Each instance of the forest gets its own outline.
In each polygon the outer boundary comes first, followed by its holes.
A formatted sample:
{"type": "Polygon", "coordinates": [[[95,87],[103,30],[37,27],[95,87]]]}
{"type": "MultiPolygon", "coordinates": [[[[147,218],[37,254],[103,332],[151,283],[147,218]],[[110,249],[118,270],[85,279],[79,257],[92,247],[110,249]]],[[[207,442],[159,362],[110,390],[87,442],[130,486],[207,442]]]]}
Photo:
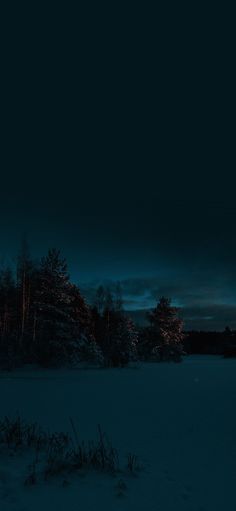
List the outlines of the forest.
{"type": "Polygon", "coordinates": [[[97,290],[94,304],[88,304],[82,295],[78,286],[70,281],[66,260],[61,255],[60,250],[52,249],[36,264],[31,257],[27,242],[23,242],[17,259],[16,272],[11,268],[2,268],[0,275],[0,366],[9,370],[18,366],[35,363],[45,367],[71,366],[75,367],[82,364],[92,364],[107,367],[123,367],[130,363],[140,360],[153,361],[181,361],[184,355],[193,353],[210,354],[220,354],[226,356],[236,356],[236,334],[227,327],[224,332],[184,332],[184,325],[177,308],[172,306],[169,298],[161,297],[152,311],[147,312],[148,327],[137,327],[124,309],[121,286],[118,282],[114,293],[100,285],[97,290]]]}

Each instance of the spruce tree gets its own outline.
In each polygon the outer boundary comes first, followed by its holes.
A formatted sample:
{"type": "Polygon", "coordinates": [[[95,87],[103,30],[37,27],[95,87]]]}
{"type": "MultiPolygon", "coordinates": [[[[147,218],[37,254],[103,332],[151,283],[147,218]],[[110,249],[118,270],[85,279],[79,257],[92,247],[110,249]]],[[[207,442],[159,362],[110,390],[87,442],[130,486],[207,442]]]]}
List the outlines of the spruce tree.
{"type": "Polygon", "coordinates": [[[149,320],[151,324],[151,330],[152,334],[155,339],[155,345],[152,350],[152,354],[155,359],[162,361],[169,360],[180,361],[183,351],[183,342],[184,338],[183,329],[183,321],[178,316],[179,309],[171,305],[171,300],[165,297],[161,297],[156,307],[149,315],[149,320]]]}
{"type": "Polygon", "coordinates": [[[35,302],[35,312],[37,319],[37,324],[35,334],[35,344],[38,356],[40,362],[47,365],[64,363],[68,357],[68,352],[74,331],[74,321],[72,315],[72,301],[70,291],[70,284],[66,260],[61,257],[59,250],[53,249],[49,251],[47,256],[42,258],[38,274],[38,289],[35,302]]]}
{"type": "Polygon", "coordinates": [[[51,249],[46,257],[42,258],[38,274],[38,289],[34,306],[36,318],[34,332],[34,344],[38,359],[41,364],[48,365],[71,365],[76,366],[82,362],[90,362],[98,364],[102,363],[102,354],[98,347],[92,334],[92,322],[90,309],[83,298],[78,287],[70,282],[66,260],[60,256],[60,250],[51,249]]]}

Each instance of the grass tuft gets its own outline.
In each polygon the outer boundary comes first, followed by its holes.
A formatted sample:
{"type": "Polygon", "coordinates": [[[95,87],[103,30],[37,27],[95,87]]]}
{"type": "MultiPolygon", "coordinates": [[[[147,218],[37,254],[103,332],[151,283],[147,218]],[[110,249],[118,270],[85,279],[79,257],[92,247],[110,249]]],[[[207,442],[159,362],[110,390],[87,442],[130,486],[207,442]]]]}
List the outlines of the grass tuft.
{"type": "MultiPolygon", "coordinates": [[[[35,485],[41,477],[45,480],[60,475],[66,476],[72,473],[86,470],[93,470],[110,474],[115,475],[121,472],[118,451],[113,446],[111,442],[103,431],[100,425],[98,427],[98,435],[95,441],[84,442],[80,440],[76,427],[72,418],[70,420],[72,435],[62,432],[49,433],[42,430],[37,423],[26,423],[18,416],[15,418],[6,417],[0,421],[0,449],[5,449],[21,453],[25,450],[33,451],[34,455],[34,461],[28,468],[28,472],[24,481],[25,485],[30,486],[35,485]]],[[[133,454],[129,454],[127,460],[127,465],[129,472],[133,474],[137,471],[138,467],[137,457],[133,454]]]]}

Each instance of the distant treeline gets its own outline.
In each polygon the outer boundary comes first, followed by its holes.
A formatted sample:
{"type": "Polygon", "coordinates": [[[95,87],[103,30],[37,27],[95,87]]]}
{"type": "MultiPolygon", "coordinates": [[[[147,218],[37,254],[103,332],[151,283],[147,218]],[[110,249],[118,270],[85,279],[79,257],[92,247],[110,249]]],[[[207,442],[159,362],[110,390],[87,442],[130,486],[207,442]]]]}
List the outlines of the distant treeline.
{"type": "Polygon", "coordinates": [[[225,327],[227,328],[222,332],[212,331],[192,331],[186,332],[185,336],[184,345],[184,350],[189,354],[212,354],[223,355],[226,357],[236,356],[236,331],[232,331],[229,327],[225,327]]]}

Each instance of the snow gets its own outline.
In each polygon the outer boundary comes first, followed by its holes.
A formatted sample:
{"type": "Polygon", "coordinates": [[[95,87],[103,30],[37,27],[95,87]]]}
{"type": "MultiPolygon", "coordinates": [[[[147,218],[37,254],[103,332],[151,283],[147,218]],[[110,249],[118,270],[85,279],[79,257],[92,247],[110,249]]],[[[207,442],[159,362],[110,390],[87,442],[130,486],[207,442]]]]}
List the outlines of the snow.
{"type": "Polygon", "coordinates": [[[40,482],[31,488],[23,485],[26,467],[31,461],[26,457],[0,455],[0,511],[79,511],[117,511],[121,510],[128,511],[216,511],[220,510],[235,511],[236,455],[236,359],[226,360],[216,356],[188,356],[182,364],[158,364],[146,363],[134,368],[115,369],[61,370],[41,370],[31,367],[17,370],[12,373],[0,372],[0,388],[1,418],[6,414],[15,415],[17,411],[27,421],[38,421],[45,429],[70,431],[69,417],[73,418],[82,439],[93,439],[99,423],[123,457],[129,452],[135,452],[144,468],[136,477],[126,474],[120,474],[116,477],[94,473],[73,475],[65,485],[60,478],[47,482],[40,482]],[[126,486],[121,497],[117,494],[120,478],[126,486]]]}

